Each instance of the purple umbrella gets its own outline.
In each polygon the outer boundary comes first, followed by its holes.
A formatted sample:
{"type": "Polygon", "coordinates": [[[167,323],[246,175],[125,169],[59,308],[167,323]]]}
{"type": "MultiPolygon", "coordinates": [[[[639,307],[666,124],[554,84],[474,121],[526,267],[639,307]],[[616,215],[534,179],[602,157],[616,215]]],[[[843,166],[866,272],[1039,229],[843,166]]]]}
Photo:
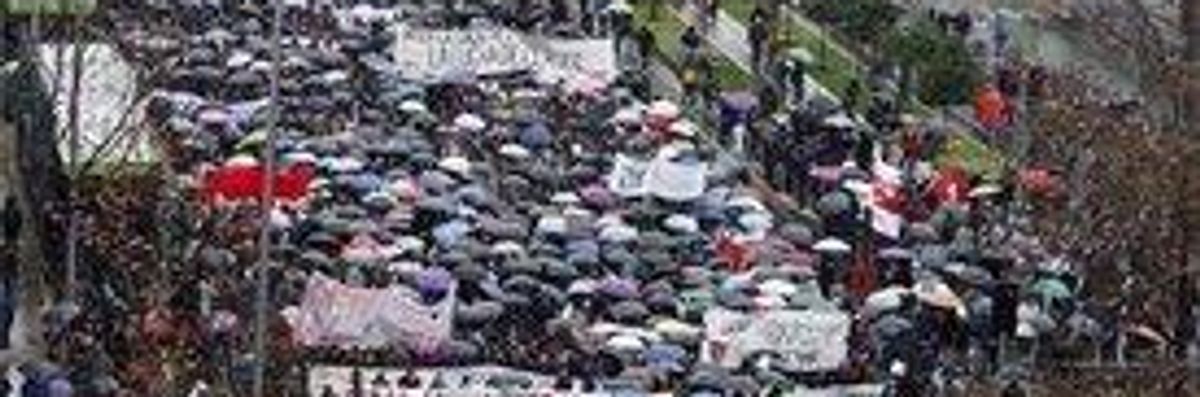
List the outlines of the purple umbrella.
{"type": "Polygon", "coordinates": [[[638,296],[639,286],[635,280],[625,278],[609,277],[601,282],[599,290],[608,296],[620,299],[633,299],[638,296]]]}
{"type": "Polygon", "coordinates": [[[423,270],[417,275],[416,282],[417,289],[424,297],[439,297],[445,294],[449,291],[454,279],[453,275],[442,267],[431,267],[423,270]]]}

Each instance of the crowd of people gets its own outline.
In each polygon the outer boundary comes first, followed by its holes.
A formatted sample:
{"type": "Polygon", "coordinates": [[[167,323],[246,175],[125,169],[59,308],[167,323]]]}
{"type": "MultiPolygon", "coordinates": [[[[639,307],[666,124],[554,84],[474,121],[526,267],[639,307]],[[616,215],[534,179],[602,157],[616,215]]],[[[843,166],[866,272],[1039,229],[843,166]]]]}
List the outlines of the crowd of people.
{"type": "MultiPolygon", "coordinates": [[[[971,373],[995,373],[1009,340],[1031,355],[1047,340],[1083,341],[1099,348],[1116,340],[1113,322],[1075,300],[1083,285],[1066,258],[1010,227],[1011,203],[1026,184],[985,180],[933,159],[944,142],[937,127],[897,117],[860,117],[835,107],[807,107],[762,123],[693,123],[674,103],[619,84],[562,84],[524,73],[424,82],[405,81],[390,56],[389,19],[402,18],[446,27],[481,18],[525,31],[539,25],[515,13],[408,15],[357,12],[370,4],[288,5],[283,32],[276,156],[279,172],[304,182],[300,191],[279,182],[280,201],[265,214],[255,194],[235,196],[213,184],[213,176],[229,169],[260,169],[270,113],[271,9],[256,2],[121,8],[113,17],[124,51],[145,71],[167,63],[145,108],[146,126],[155,131],[169,172],[110,186],[99,186],[83,225],[99,238],[88,238],[88,288],[79,306],[56,307],[47,320],[53,365],[28,365],[26,388],[37,395],[168,395],[186,389],[197,395],[249,395],[255,366],[254,331],[261,227],[270,228],[267,382],[272,395],[307,395],[307,368],[325,365],[418,369],[495,363],[554,376],[561,387],[593,390],[612,381],[646,392],[692,395],[760,395],[802,384],[885,383],[894,395],[928,395],[971,373]],[[367,349],[330,343],[305,344],[286,308],[302,306],[317,273],[358,289],[409,288],[431,307],[449,301],[454,307],[450,337],[429,347],[423,340],[367,349]],[[705,314],[715,308],[740,312],[827,309],[852,316],[847,358],[836,367],[806,372],[770,355],[729,368],[705,361],[705,314]],[[752,158],[787,166],[765,175],[797,199],[786,199],[762,182],[759,168],[727,153],[713,138],[740,128],[757,130],[752,158]],[[629,159],[662,167],[672,179],[628,186],[618,178],[629,159]]],[[[370,375],[366,369],[347,395],[368,395],[370,375]]]]}

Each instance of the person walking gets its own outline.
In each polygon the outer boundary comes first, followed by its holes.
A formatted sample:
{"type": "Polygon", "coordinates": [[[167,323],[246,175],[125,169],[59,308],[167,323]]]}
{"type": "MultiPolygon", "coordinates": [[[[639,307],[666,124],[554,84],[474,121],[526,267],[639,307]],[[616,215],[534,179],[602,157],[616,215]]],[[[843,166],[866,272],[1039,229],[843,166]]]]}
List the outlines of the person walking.
{"type": "Polygon", "coordinates": [[[4,232],[4,247],[0,255],[3,259],[3,263],[0,263],[0,350],[9,348],[11,343],[10,332],[14,320],[17,304],[18,268],[17,260],[18,254],[17,245],[22,224],[22,219],[15,195],[10,193],[6,198],[2,212],[4,232]]]}
{"type": "Polygon", "coordinates": [[[753,17],[748,30],[748,35],[747,39],[751,53],[751,58],[752,68],[757,72],[761,72],[764,59],[764,53],[767,48],[767,44],[770,34],[768,23],[765,17],[753,17]]]}
{"type": "Polygon", "coordinates": [[[4,207],[0,212],[0,214],[3,218],[3,223],[4,241],[6,247],[14,247],[18,241],[23,223],[22,215],[19,206],[17,198],[11,191],[5,198],[4,207]]]}

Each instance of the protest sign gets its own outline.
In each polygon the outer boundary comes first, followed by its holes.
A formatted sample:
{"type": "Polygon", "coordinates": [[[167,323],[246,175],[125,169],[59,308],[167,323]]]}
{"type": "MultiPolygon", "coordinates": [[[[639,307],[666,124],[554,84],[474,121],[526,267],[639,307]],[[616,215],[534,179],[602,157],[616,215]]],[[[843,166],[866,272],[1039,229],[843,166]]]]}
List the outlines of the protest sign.
{"type": "Polygon", "coordinates": [[[844,313],[836,311],[812,310],[777,310],[748,313],[717,309],[705,313],[706,340],[702,352],[704,360],[728,367],[742,366],[743,361],[759,353],[772,353],[782,358],[784,366],[803,371],[814,371],[834,369],[843,362],[847,354],[847,339],[850,329],[850,318],[844,313]]]}
{"type": "Polygon", "coordinates": [[[585,79],[612,82],[618,75],[614,45],[611,40],[595,39],[561,39],[530,35],[500,27],[485,27],[449,30],[431,29],[399,24],[396,43],[393,47],[400,73],[406,78],[423,81],[451,79],[461,76],[493,75],[524,71],[533,72],[540,81],[551,83],[561,81],[570,83],[585,79]]]}
{"type": "Polygon", "coordinates": [[[700,197],[704,192],[707,173],[707,164],[697,160],[682,160],[677,158],[678,152],[664,147],[649,165],[642,182],[652,196],[671,201],[687,201],[700,197]]]}
{"type": "Polygon", "coordinates": [[[634,158],[618,153],[614,159],[613,169],[608,177],[608,186],[611,191],[623,197],[637,197],[645,194],[645,187],[643,180],[649,165],[646,161],[634,158]]]}
{"type": "Polygon", "coordinates": [[[327,346],[373,348],[402,344],[417,347],[426,347],[435,345],[448,338],[450,332],[454,293],[450,293],[436,305],[424,305],[418,293],[404,286],[397,285],[384,289],[357,288],[348,286],[322,275],[318,274],[311,277],[300,306],[288,312],[299,343],[310,346],[327,346]]]}

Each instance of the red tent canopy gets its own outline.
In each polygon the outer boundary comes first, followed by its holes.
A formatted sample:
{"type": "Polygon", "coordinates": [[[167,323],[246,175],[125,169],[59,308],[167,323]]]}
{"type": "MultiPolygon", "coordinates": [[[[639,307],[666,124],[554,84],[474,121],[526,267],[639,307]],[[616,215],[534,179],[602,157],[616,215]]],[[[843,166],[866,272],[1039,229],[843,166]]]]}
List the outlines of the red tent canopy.
{"type": "MultiPolygon", "coordinates": [[[[262,196],[266,174],[264,167],[257,165],[226,165],[210,172],[204,176],[203,189],[205,199],[211,201],[218,199],[233,200],[257,200],[262,196]]],[[[279,169],[275,178],[275,189],[274,194],[279,201],[294,201],[304,198],[308,192],[308,187],[314,175],[311,166],[305,165],[294,165],[279,169]]]]}

